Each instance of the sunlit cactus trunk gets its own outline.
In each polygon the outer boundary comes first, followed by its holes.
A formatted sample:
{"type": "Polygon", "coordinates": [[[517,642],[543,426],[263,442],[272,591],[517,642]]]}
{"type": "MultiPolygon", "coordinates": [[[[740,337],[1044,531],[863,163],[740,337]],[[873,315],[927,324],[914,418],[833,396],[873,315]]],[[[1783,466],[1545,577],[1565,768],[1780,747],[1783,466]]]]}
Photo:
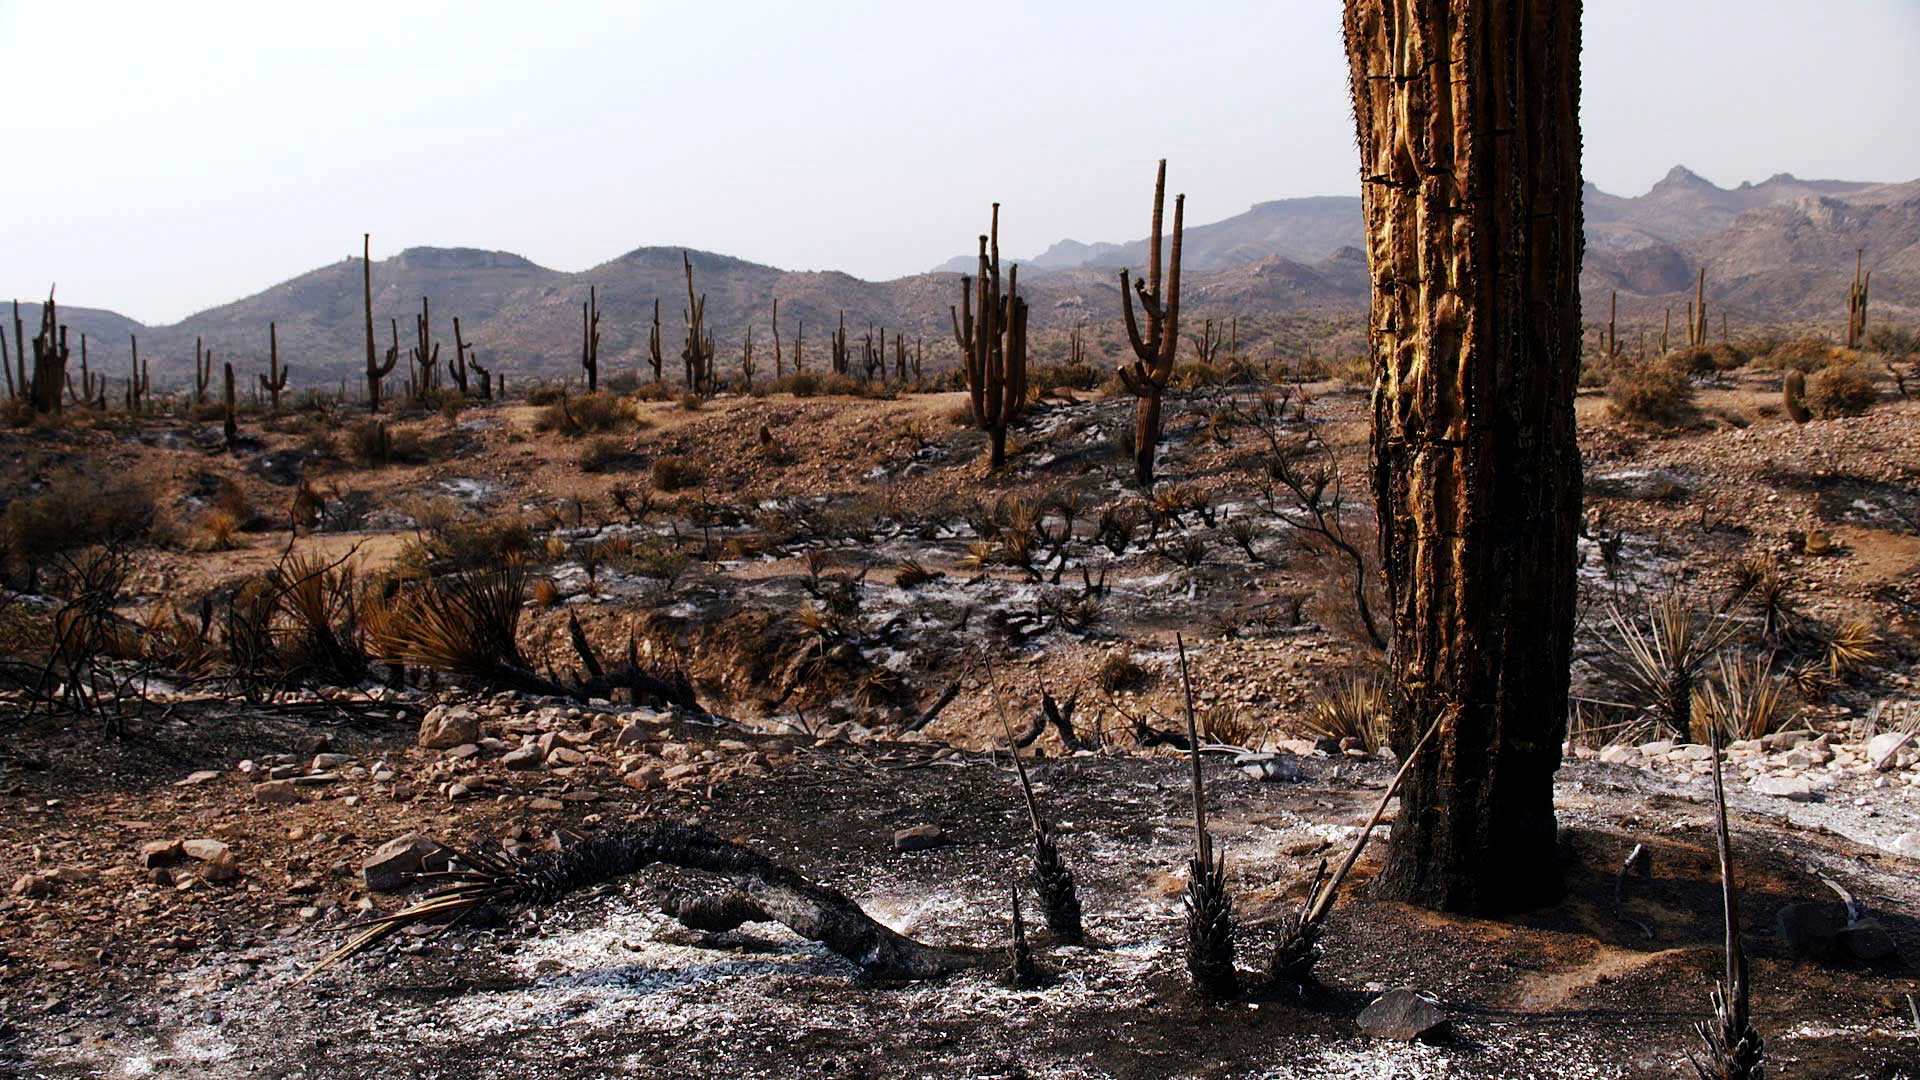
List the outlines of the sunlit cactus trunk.
{"type": "Polygon", "coordinates": [[[1442,720],[1435,752],[1420,759],[1407,781],[1380,887],[1389,896],[1447,910],[1486,911],[1530,906],[1556,895],[1552,785],[1564,734],[1575,598],[1576,529],[1581,511],[1581,480],[1573,407],[1582,337],[1578,283],[1582,254],[1578,0],[1346,0],[1344,25],[1359,143],[1372,289],[1370,339],[1374,373],[1372,447],[1381,559],[1394,625],[1393,746],[1405,756],[1434,717],[1442,720]]]}

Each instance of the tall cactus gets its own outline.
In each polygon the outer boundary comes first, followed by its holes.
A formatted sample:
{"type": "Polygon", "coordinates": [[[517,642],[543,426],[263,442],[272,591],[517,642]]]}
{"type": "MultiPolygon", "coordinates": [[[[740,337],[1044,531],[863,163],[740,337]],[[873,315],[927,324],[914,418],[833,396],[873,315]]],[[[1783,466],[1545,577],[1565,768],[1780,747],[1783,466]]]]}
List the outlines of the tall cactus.
{"type": "Polygon", "coordinates": [[[81,350],[81,383],[76,390],[69,371],[65,376],[66,389],[76,405],[85,408],[97,408],[104,411],[106,407],[105,390],[107,380],[104,375],[96,376],[91,373],[89,366],[87,336],[83,333],[80,338],[81,350]]]}
{"type": "Polygon", "coordinates": [[[848,371],[848,357],[847,335],[845,324],[845,314],[843,309],[839,314],[839,325],[837,330],[831,337],[831,369],[836,374],[845,375],[848,371]]]}
{"type": "Polygon", "coordinates": [[[990,233],[979,237],[978,268],[975,278],[962,277],[962,301],[958,309],[950,308],[955,338],[961,350],[973,421],[990,435],[990,469],[997,471],[1005,466],[1007,427],[1019,418],[1025,405],[1027,304],[1017,293],[1017,265],[1009,273],[1003,294],[997,236],[999,204],[993,203],[990,233]]]}
{"type": "Polygon", "coordinates": [[[863,338],[863,367],[865,380],[870,383],[878,376],[881,382],[885,382],[885,329],[881,327],[879,343],[876,347],[873,329],[870,325],[863,338]]]}
{"type": "Polygon", "coordinates": [[[686,324],[686,338],[682,353],[687,385],[690,392],[700,396],[713,391],[715,346],[712,335],[706,331],[704,316],[705,295],[700,293],[696,298],[690,256],[683,250],[683,261],[687,291],[687,305],[683,312],[683,318],[686,324]]]}
{"type": "Polygon", "coordinates": [[[371,281],[370,234],[363,234],[363,307],[365,334],[367,397],[370,413],[377,414],[380,409],[382,380],[392,372],[398,360],[397,335],[395,348],[388,350],[383,363],[377,360],[373,318],[371,310],[371,281]]]}
{"type": "Polygon", "coordinates": [[[12,318],[14,345],[14,359],[17,369],[17,375],[9,379],[10,386],[14,387],[13,395],[24,402],[31,399],[31,388],[28,372],[23,332],[23,323],[20,315],[18,299],[12,300],[12,318]]]}
{"type": "Polygon", "coordinates": [[[1846,348],[1858,350],[1864,340],[1867,328],[1868,298],[1871,276],[1870,272],[1863,273],[1863,249],[1856,249],[1856,275],[1848,293],[1848,325],[1846,343],[1846,348]]]}
{"type": "Polygon", "coordinates": [[[456,351],[449,361],[447,369],[449,376],[462,398],[468,397],[470,390],[468,372],[468,353],[471,348],[463,339],[459,317],[454,317],[453,323],[456,351]]]}
{"type": "Polygon", "coordinates": [[[1702,347],[1707,344],[1708,328],[1708,310],[1704,295],[1704,285],[1705,269],[1703,265],[1698,271],[1695,301],[1689,305],[1689,316],[1688,343],[1690,347],[1702,347]]]}
{"type": "Polygon", "coordinates": [[[595,392],[597,388],[600,335],[599,323],[600,315],[597,303],[597,288],[591,285],[589,300],[582,305],[582,341],[581,366],[585,373],[585,379],[588,392],[595,392]]]}
{"type": "Polygon", "coordinates": [[[276,414],[280,408],[280,396],[288,384],[289,369],[283,368],[279,364],[277,350],[277,325],[270,321],[269,331],[270,349],[269,373],[257,375],[260,387],[268,393],[270,400],[270,410],[276,414]]]}
{"type": "Polygon", "coordinates": [[[237,423],[234,371],[231,362],[223,364],[223,430],[225,446],[230,451],[235,448],[238,434],[237,423]]]}
{"type": "Polygon", "coordinates": [[[778,297],[772,299],[772,330],[775,347],[775,375],[776,379],[784,377],[784,365],[778,319],[778,297]]]}
{"type": "Polygon", "coordinates": [[[59,324],[54,296],[52,291],[42,307],[41,328],[33,343],[34,362],[30,398],[34,412],[45,414],[61,412],[61,392],[65,383],[66,367],[70,357],[66,326],[59,324]]]}
{"type": "Polygon", "coordinates": [[[753,327],[750,323],[747,328],[742,350],[742,355],[740,364],[743,383],[746,390],[751,391],[753,377],[756,371],[756,364],[754,358],[753,327]]]}
{"type": "Polygon", "coordinates": [[[410,348],[410,364],[414,375],[415,399],[424,400],[439,384],[438,368],[439,354],[439,343],[430,341],[430,307],[428,297],[422,296],[422,313],[415,317],[416,331],[416,344],[410,348]]]}
{"type": "Polygon", "coordinates": [[[1609,359],[1614,358],[1618,353],[1616,333],[1617,303],[1617,290],[1611,290],[1610,297],[1609,318],[1607,324],[1604,355],[1609,359]]]}
{"type": "Polygon", "coordinates": [[[139,357],[137,343],[137,335],[130,334],[130,358],[129,375],[126,381],[126,404],[129,413],[139,413],[150,398],[150,369],[139,357]]]}
{"type": "Polygon", "coordinates": [[[663,369],[662,328],[660,320],[660,303],[657,297],[654,304],[648,344],[649,352],[649,361],[653,374],[653,383],[658,384],[663,381],[663,369]]]}
{"type": "Polygon", "coordinates": [[[1178,326],[1184,194],[1176,195],[1173,229],[1163,298],[1161,252],[1166,163],[1163,158],[1159,163],[1154,193],[1147,279],[1130,281],[1126,268],[1120,272],[1124,322],[1137,359],[1119,367],[1119,375],[1126,388],[1136,396],[1135,435],[1135,479],[1143,486],[1152,484],[1155,455],[1160,436],[1162,396],[1173,371],[1179,341],[1178,326]],[[1132,303],[1136,294],[1147,319],[1147,334],[1142,338],[1132,303]]]}
{"type": "Polygon", "coordinates": [[[204,349],[202,339],[196,335],[195,350],[195,388],[192,402],[197,406],[205,404],[207,392],[210,385],[213,368],[212,351],[204,349]]]}

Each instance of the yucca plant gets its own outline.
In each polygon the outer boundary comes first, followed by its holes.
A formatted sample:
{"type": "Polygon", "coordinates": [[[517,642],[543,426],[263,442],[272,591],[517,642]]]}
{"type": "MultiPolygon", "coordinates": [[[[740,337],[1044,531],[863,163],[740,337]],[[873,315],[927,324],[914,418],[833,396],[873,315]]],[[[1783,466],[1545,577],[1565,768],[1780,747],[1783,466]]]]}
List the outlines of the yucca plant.
{"type": "Polygon", "coordinates": [[[929,569],[921,563],[912,559],[903,559],[896,566],[895,584],[900,588],[910,590],[938,579],[943,575],[929,569]]]}
{"type": "Polygon", "coordinates": [[[1027,939],[1021,909],[1018,883],[1011,888],[1012,910],[1011,939],[1009,953],[1009,978],[1016,987],[1029,988],[1037,986],[1041,981],[1039,971],[1027,939]]]}
{"type": "Polygon", "coordinates": [[[1756,553],[1741,559],[1735,566],[1732,594],[1728,603],[1743,605],[1760,619],[1762,639],[1773,645],[1783,644],[1793,639],[1799,620],[1798,609],[1791,596],[1789,584],[1772,554],[1756,553]]]}
{"type": "Polygon", "coordinates": [[[1881,658],[1879,638],[1867,623],[1856,620],[1841,624],[1828,638],[1826,664],[1829,675],[1836,679],[1845,674],[1877,661],[1881,658]]]}
{"type": "Polygon", "coordinates": [[[367,678],[368,664],[355,621],[353,574],[338,563],[330,563],[314,555],[288,555],[268,574],[268,582],[276,595],[281,610],[292,625],[292,635],[297,649],[315,669],[341,685],[355,685],[367,678]]]}
{"type": "Polygon", "coordinates": [[[498,569],[466,573],[402,591],[390,600],[367,607],[362,614],[369,645],[383,662],[420,666],[454,674],[488,676],[527,668],[518,648],[517,629],[525,597],[528,574],[520,559],[510,558],[498,569]]]}
{"type": "Polygon", "coordinates": [[[1193,787],[1195,839],[1184,902],[1187,929],[1186,956],[1188,971],[1197,989],[1206,996],[1220,1001],[1238,994],[1238,977],[1234,962],[1235,921],[1231,896],[1226,889],[1224,853],[1217,853],[1206,825],[1205,795],[1191,680],[1182,637],[1176,634],[1183,684],[1193,787]]]}
{"type": "Polygon", "coordinates": [[[1375,679],[1362,675],[1348,675],[1314,700],[1302,724],[1309,734],[1342,742],[1351,739],[1370,754],[1379,751],[1383,734],[1383,720],[1387,712],[1385,688],[1375,679]]]}
{"type": "Polygon", "coordinates": [[[1721,742],[1757,739],[1778,729],[1784,719],[1782,705],[1785,693],[1785,681],[1773,674],[1771,657],[1748,657],[1729,660],[1724,655],[1718,659],[1718,679],[1703,682],[1694,692],[1692,700],[1692,734],[1696,740],[1721,742]]]}
{"type": "Polygon", "coordinates": [[[1647,603],[1645,625],[1614,607],[1610,619],[1620,643],[1608,643],[1616,676],[1658,724],[1675,737],[1685,739],[1691,729],[1693,691],[1705,666],[1738,633],[1738,624],[1724,614],[1702,616],[1688,595],[1677,589],[1666,592],[1647,603]]]}

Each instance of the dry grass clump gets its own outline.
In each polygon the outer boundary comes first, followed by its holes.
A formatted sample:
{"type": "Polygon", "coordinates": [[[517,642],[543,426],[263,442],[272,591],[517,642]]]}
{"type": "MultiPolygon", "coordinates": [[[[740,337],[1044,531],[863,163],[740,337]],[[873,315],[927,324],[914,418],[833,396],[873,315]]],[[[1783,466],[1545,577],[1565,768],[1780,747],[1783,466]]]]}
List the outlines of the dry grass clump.
{"type": "Polygon", "coordinates": [[[1876,402],[1879,396],[1871,378],[1859,363],[1833,363],[1815,372],[1807,379],[1806,402],[1816,415],[1824,419],[1865,414],[1876,402]]]}
{"type": "Polygon", "coordinates": [[[1830,676],[1836,678],[1882,659],[1881,639],[1865,621],[1853,620],[1842,624],[1828,636],[1826,662],[1830,676]]]}
{"type": "Polygon", "coordinates": [[[1137,689],[1148,684],[1152,679],[1152,673],[1134,660],[1130,647],[1108,652],[1097,673],[1097,680],[1102,689],[1110,693],[1137,689]]]}
{"type": "Polygon", "coordinates": [[[1027,383],[1030,393],[1041,396],[1063,389],[1089,391],[1097,389],[1105,376],[1105,371],[1087,364],[1059,363],[1030,364],[1027,374],[1027,383]]]}
{"type": "Polygon", "coordinates": [[[1313,701],[1302,723],[1304,730],[1317,738],[1330,738],[1375,754],[1383,743],[1387,710],[1386,692],[1378,680],[1362,675],[1348,675],[1313,701]]]}
{"type": "Polygon", "coordinates": [[[609,471],[628,459],[630,455],[624,441],[617,437],[601,436],[589,440],[580,450],[576,459],[577,465],[583,472],[594,473],[609,471]]]}
{"type": "Polygon", "coordinates": [[[1357,388],[1370,387],[1373,383],[1372,360],[1367,354],[1349,357],[1334,364],[1328,369],[1328,377],[1347,386],[1357,388]]]}
{"type": "Polygon", "coordinates": [[[550,609],[560,604],[561,596],[558,588],[551,578],[540,578],[533,581],[531,587],[531,600],[534,606],[541,609],[550,609]]]}
{"type": "Polygon", "coordinates": [[[1688,376],[1677,368],[1659,362],[1626,369],[1615,375],[1608,388],[1612,412],[1616,418],[1637,426],[1653,428],[1682,428],[1697,422],[1700,414],[1688,376]]]}
{"type": "Polygon", "coordinates": [[[705,479],[704,471],[696,464],[680,457],[669,456],[656,459],[650,468],[650,481],[655,490],[669,492],[698,487],[705,479]]]}
{"type": "Polygon", "coordinates": [[[235,538],[243,522],[238,516],[228,510],[216,508],[209,511],[201,518],[200,527],[210,551],[231,551],[237,546],[235,538]]]}

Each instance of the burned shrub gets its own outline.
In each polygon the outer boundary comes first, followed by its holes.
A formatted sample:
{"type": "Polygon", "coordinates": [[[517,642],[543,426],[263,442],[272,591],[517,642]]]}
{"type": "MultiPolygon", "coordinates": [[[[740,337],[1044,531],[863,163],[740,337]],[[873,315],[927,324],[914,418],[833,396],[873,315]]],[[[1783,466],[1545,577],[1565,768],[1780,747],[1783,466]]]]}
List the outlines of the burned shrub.
{"type": "Polygon", "coordinates": [[[1807,378],[1806,403],[1818,417],[1827,419],[1864,414],[1876,403],[1878,394],[1870,376],[1856,363],[1836,363],[1822,368],[1807,378]]]}
{"type": "Polygon", "coordinates": [[[650,469],[650,480],[653,488],[664,493],[697,487],[705,481],[704,471],[696,464],[684,458],[675,456],[665,456],[655,460],[650,469]]]}

